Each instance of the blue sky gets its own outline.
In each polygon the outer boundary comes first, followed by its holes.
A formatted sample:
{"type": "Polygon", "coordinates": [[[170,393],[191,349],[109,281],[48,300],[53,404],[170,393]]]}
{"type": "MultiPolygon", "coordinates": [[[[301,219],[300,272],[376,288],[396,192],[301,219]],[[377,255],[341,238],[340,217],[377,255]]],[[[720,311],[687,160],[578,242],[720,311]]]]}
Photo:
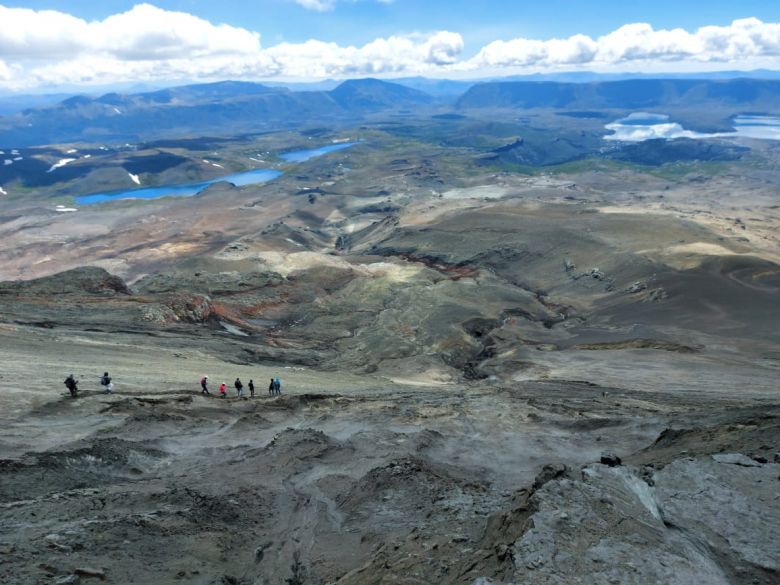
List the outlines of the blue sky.
{"type": "MultiPolygon", "coordinates": [[[[251,29],[261,33],[264,46],[284,41],[299,42],[314,38],[346,44],[364,44],[376,38],[402,33],[448,30],[460,32],[472,53],[489,41],[520,36],[532,38],[564,37],[579,33],[595,36],[605,34],[626,23],[645,22],[657,28],[682,28],[693,29],[706,25],[725,25],[739,18],[754,17],[771,22],[780,22],[780,2],[773,0],[441,0],[395,0],[389,4],[372,0],[338,1],[332,11],[320,12],[307,9],[291,0],[159,0],[151,3],[161,8],[191,13],[216,23],[224,23],[251,29]]],[[[7,6],[59,10],[86,19],[101,19],[130,8],[138,2],[122,0],[26,0],[22,2],[1,2],[7,6]]]]}
{"type": "Polygon", "coordinates": [[[232,79],[259,80],[309,80],[420,75],[455,78],[483,78],[518,74],[578,71],[663,73],[725,70],[780,69],[780,0],[538,0],[221,0],[149,0],[147,4],[123,0],[0,0],[0,92],[45,91],[64,86],[105,86],[124,83],[167,83],[232,79]]]}

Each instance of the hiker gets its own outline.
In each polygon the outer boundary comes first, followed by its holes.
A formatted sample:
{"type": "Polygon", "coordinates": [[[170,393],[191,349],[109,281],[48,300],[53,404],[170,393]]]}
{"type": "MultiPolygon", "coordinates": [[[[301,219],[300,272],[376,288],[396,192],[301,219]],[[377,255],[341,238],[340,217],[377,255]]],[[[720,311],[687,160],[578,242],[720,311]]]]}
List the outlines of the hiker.
{"type": "Polygon", "coordinates": [[[276,377],[273,383],[274,383],[274,391],[276,395],[280,395],[281,393],[281,382],[279,377],[276,377]]]}
{"type": "Polygon", "coordinates": [[[269,395],[271,395],[273,396],[275,392],[275,386],[274,379],[272,378],[270,379],[269,388],[268,386],[269,395]]]}
{"type": "Polygon", "coordinates": [[[240,398],[243,396],[243,385],[239,378],[236,378],[234,385],[236,389],[237,393],[237,397],[240,398]]]}
{"type": "Polygon", "coordinates": [[[104,393],[108,394],[112,392],[113,388],[112,380],[108,372],[104,372],[104,373],[100,380],[100,384],[104,389],[104,393]]]}
{"type": "Polygon", "coordinates": [[[255,387],[253,381],[253,379],[250,379],[248,386],[250,393],[250,397],[253,398],[255,393],[255,387]]]}
{"type": "Polygon", "coordinates": [[[204,376],[200,381],[200,383],[202,390],[202,394],[205,395],[210,395],[210,393],[208,389],[208,376],[204,376]]]}
{"type": "Polygon", "coordinates": [[[71,397],[76,398],[78,389],[77,386],[78,382],[75,378],[73,374],[71,374],[65,379],[64,383],[68,389],[70,393],[71,397]]]}
{"type": "Polygon", "coordinates": [[[221,398],[226,398],[227,396],[226,385],[224,382],[220,385],[219,390],[219,392],[221,396],[221,398]]]}

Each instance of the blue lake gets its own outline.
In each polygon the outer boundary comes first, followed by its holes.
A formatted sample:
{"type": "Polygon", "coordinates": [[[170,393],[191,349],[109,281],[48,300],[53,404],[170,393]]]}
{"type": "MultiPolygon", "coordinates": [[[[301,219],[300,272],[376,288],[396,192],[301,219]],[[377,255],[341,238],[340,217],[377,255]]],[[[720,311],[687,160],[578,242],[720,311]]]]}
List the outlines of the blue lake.
{"type": "MultiPolygon", "coordinates": [[[[99,193],[74,197],[77,204],[86,205],[110,201],[128,199],[153,199],[170,196],[177,197],[186,197],[195,195],[211,185],[220,182],[228,182],[238,186],[243,186],[268,182],[282,175],[282,171],[270,169],[256,169],[233,174],[202,182],[197,183],[141,188],[105,193],[99,193]]],[[[304,162],[313,158],[354,146],[358,142],[346,142],[324,146],[319,148],[282,153],[278,156],[286,162],[295,163],[304,162]]]]}
{"type": "Polygon", "coordinates": [[[358,143],[355,142],[345,142],[324,146],[319,148],[307,150],[294,151],[280,154],[279,157],[287,162],[296,163],[304,162],[312,158],[333,152],[349,148],[358,143]]]}
{"type": "Polygon", "coordinates": [[[705,133],[688,130],[678,123],[670,120],[669,116],[642,112],[638,112],[604,126],[613,133],[605,136],[605,140],[631,142],[638,142],[654,139],[665,139],[670,140],[678,138],[704,139],[717,138],[746,138],[770,140],[780,140],[780,117],[739,115],[732,119],[734,130],[730,132],[705,133]]]}

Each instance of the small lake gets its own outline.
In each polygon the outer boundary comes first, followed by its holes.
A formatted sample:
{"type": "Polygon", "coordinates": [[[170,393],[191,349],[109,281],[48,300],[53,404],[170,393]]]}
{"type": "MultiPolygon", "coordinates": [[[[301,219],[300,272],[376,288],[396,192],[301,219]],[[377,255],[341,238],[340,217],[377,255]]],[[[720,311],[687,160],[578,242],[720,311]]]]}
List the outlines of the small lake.
{"type": "MultiPolygon", "coordinates": [[[[202,182],[187,184],[159,186],[104,193],[99,193],[75,197],[76,204],[87,205],[116,200],[133,199],[155,199],[163,197],[184,197],[193,196],[199,193],[209,186],[219,182],[228,182],[238,186],[261,184],[275,179],[282,175],[282,171],[271,169],[256,169],[233,174],[202,182]]],[[[279,158],[290,163],[300,163],[329,153],[346,149],[354,146],[358,142],[343,142],[313,149],[294,151],[280,154],[279,158]]]]}
{"type": "Polygon", "coordinates": [[[732,121],[735,130],[731,132],[709,133],[698,132],[686,129],[679,123],[670,121],[670,117],[666,115],[638,112],[606,125],[605,128],[614,132],[603,138],[610,141],[639,142],[654,139],[669,139],[684,138],[697,139],[720,138],[746,138],[776,140],[780,140],[780,117],[743,115],[736,116],[732,121]]]}
{"type": "Polygon", "coordinates": [[[314,149],[289,152],[280,154],[279,157],[286,162],[297,163],[304,162],[310,159],[333,152],[343,150],[351,147],[358,143],[354,142],[343,142],[341,143],[333,144],[314,149]]]}

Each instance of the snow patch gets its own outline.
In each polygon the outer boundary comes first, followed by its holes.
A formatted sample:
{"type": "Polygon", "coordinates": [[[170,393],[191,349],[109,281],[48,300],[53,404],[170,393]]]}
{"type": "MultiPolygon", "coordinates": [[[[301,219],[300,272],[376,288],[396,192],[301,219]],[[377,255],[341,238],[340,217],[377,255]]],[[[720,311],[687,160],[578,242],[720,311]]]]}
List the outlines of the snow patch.
{"type": "Polygon", "coordinates": [[[87,159],[91,158],[92,155],[90,154],[84,155],[83,159],[87,159]]]}
{"type": "Polygon", "coordinates": [[[74,148],[75,149],[70,149],[66,151],[66,154],[73,154],[77,152],[78,152],[78,150],[74,148]]]}
{"type": "Polygon", "coordinates": [[[4,159],[4,166],[12,165],[13,163],[14,162],[10,159],[4,159]]]}
{"type": "Polygon", "coordinates": [[[58,205],[54,208],[56,212],[74,212],[79,211],[75,208],[72,208],[66,207],[62,205],[58,205]]]}
{"type": "Polygon", "coordinates": [[[58,162],[53,164],[53,165],[45,172],[50,173],[54,171],[58,168],[59,168],[63,167],[71,162],[75,161],[77,159],[71,158],[63,158],[58,161],[58,162]]]}
{"type": "Polygon", "coordinates": [[[212,163],[211,162],[212,166],[220,168],[225,168],[220,164],[216,163],[212,163]]]}
{"type": "Polygon", "coordinates": [[[21,156],[17,156],[19,157],[15,157],[14,156],[13,161],[19,161],[23,160],[23,157],[21,156]]]}
{"type": "Polygon", "coordinates": [[[122,113],[118,108],[114,107],[113,106],[113,111],[114,109],[115,113],[120,114],[122,113]]]}
{"type": "Polygon", "coordinates": [[[131,180],[138,185],[142,184],[141,183],[140,180],[139,175],[130,173],[128,171],[128,174],[131,180]]]}
{"type": "Polygon", "coordinates": [[[5,191],[1,186],[0,189],[0,195],[6,195],[8,194],[7,191],[5,191]]]}

